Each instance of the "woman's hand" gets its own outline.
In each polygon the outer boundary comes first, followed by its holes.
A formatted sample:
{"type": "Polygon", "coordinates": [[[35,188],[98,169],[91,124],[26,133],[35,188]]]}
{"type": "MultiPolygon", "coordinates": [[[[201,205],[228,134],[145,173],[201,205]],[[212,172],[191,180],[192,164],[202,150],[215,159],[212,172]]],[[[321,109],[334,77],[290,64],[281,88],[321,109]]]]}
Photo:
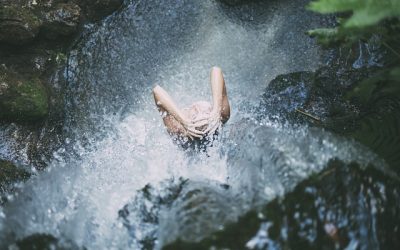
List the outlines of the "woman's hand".
{"type": "Polygon", "coordinates": [[[193,121],[193,125],[195,129],[196,128],[207,126],[205,130],[203,131],[203,135],[208,134],[214,134],[216,130],[217,130],[221,123],[221,112],[220,112],[217,110],[213,110],[207,117],[203,117],[199,119],[193,121]]]}
{"type": "Polygon", "coordinates": [[[193,121],[183,120],[181,123],[184,128],[186,132],[186,134],[185,135],[189,137],[189,138],[193,140],[193,137],[197,138],[201,138],[204,137],[205,134],[206,133],[195,128],[198,127],[193,121]]]}
{"type": "Polygon", "coordinates": [[[220,112],[217,110],[213,110],[210,114],[209,118],[208,119],[208,124],[206,129],[204,132],[204,133],[213,135],[217,129],[218,129],[221,124],[221,112],[220,112]]]}

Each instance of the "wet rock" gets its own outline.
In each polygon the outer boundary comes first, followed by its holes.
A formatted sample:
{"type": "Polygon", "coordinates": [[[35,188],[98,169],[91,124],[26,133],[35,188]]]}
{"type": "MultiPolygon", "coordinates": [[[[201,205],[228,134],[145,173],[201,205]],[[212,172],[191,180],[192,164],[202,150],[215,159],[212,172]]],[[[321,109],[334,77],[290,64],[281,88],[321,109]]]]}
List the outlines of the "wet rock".
{"type": "Polygon", "coordinates": [[[122,0],[83,0],[78,3],[85,11],[86,17],[90,20],[94,20],[94,21],[102,19],[102,18],[111,14],[115,11],[120,8],[124,1],[122,0]]]}
{"type": "Polygon", "coordinates": [[[60,240],[49,234],[34,234],[32,235],[27,237],[18,241],[17,240],[16,246],[21,250],[75,250],[84,249],[86,248],[81,248],[79,247],[74,243],[68,240],[60,240]]]}
{"type": "Polygon", "coordinates": [[[4,69],[0,69],[0,120],[5,121],[12,121],[25,122],[42,120],[48,115],[48,100],[46,91],[38,77],[33,77],[29,79],[26,79],[10,71],[4,69]]]}
{"type": "Polygon", "coordinates": [[[324,66],[314,72],[296,72],[279,76],[269,83],[263,96],[259,109],[259,120],[268,117],[268,119],[299,124],[305,124],[322,127],[338,134],[353,138],[370,148],[387,162],[396,172],[400,173],[400,131],[398,127],[400,120],[400,98],[396,97],[384,98],[378,98],[373,102],[365,105],[347,98],[347,94],[361,81],[373,77],[378,68],[374,67],[362,68],[343,67],[342,65],[324,66]]]}
{"type": "Polygon", "coordinates": [[[260,107],[267,112],[261,112],[268,116],[274,115],[297,122],[315,122],[319,123],[335,116],[346,114],[354,117],[357,115],[355,107],[348,101],[343,98],[345,94],[354,84],[370,75],[373,71],[369,69],[339,70],[334,67],[323,67],[314,72],[296,72],[277,76],[276,78],[269,83],[263,95],[260,107]]]}
{"type": "Polygon", "coordinates": [[[0,42],[19,45],[29,42],[35,38],[38,34],[41,26],[41,22],[39,18],[30,10],[26,8],[21,8],[21,6],[13,5],[9,6],[0,6],[0,42]]]}
{"type": "Polygon", "coordinates": [[[196,242],[208,236],[213,232],[220,230],[222,225],[228,222],[234,221],[237,217],[238,211],[236,211],[237,207],[233,201],[231,190],[225,188],[218,183],[208,182],[201,182],[189,181],[183,188],[179,196],[171,205],[168,209],[163,210],[162,216],[160,216],[158,240],[161,245],[165,245],[175,241],[183,241],[196,242]]]}
{"type": "Polygon", "coordinates": [[[55,38],[59,36],[69,36],[74,34],[77,30],[80,21],[81,11],[80,7],[78,5],[71,3],[60,3],[44,14],[43,19],[44,19],[43,28],[43,34],[48,38],[55,38]]]}
{"type": "Polygon", "coordinates": [[[4,192],[8,190],[8,187],[14,183],[28,179],[30,176],[30,174],[24,170],[15,166],[15,165],[8,161],[2,160],[0,160],[0,192],[4,192]]]}
{"type": "Polygon", "coordinates": [[[312,72],[295,72],[287,74],[278,76],[268,84],[267,88],[263,96],[263,103],[261,104],[264,108],[268,109],[268,114],[277,114],[293,112],[298,108],[303,107],[309,98],[313,83],[315,74],[312,72]]]}
{"type": "Polygon", "coordinates": [[[371,166],[364,168],[356,164],[346,165],[339,161],[332,161],[326,170],[309,178],[297,185],[295,189],[284,197],[275,199],[260,209],[255,209],[240,217],[238,221],[225,226],[224,230],[215,233],[199,242],[176,241],[163,247],[163,249],[271,249],[342,249],[346,248],[373,249],[398,249],[400,245],[399,235],[400,211],[400,182],[398,177],[387,175],[371,166]]]}
{"type": "Polygon", "coordinates": [[[197,240],[204,237],[210,233],[218,230],[220,225],[227,221],[232,221],[236,214],[232,205],[229,187],[220,183],[195,181],[179,179],[164,181],[160,186],[156,187],[149,185],[139,191],[135,199],[119,211],[119,217],[123,224],[127,229],[132,238],[138,241],[141,249],[153,249],[162,242],[166,244],[178,239],[183,240],[197,240]]]}
{"type": "Polygon", "coordinates": [[[143,189],[139,190],[134,200],[123,207],[119,212],[119,219],[126,228],[130,236],[138,241],[138,244],[144,249],[154,249],[157,238],[157,227],[159,223],[159,218],[160,212],[163,207],[169,207],[177,198],[182,191],[183,186],[184,187],[187,180],[180,179],[178,180],[166,180],[160,184],[159,189],[149,184],[144,187],[143,189]],[[141,219],[141,223],[137,223],[139,217],[141,219]]]}

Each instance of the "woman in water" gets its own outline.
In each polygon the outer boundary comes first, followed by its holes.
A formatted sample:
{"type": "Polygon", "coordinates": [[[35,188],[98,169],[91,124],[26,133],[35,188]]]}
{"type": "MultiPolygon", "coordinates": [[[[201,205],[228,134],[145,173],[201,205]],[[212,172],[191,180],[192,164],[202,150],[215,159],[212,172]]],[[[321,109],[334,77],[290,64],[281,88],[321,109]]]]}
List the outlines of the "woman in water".
{"type": "Polygon", "coordinates": [[[169,133],[181,137],[187,137],[193,140],[196,138],[202,138],[208,135],[213,135],[219,127],[229,119],[230,115],[230,109],[225,84],[221,68],[213,67],[211,71],[211,75],[210,79],[212,92],[212,104],[205,101],[200,101],[193,103],[189,108],[180,109],[164,89],[157,85],[153,90],[154,98],[159,111],[162,115],[164,123],[169,133]]]}

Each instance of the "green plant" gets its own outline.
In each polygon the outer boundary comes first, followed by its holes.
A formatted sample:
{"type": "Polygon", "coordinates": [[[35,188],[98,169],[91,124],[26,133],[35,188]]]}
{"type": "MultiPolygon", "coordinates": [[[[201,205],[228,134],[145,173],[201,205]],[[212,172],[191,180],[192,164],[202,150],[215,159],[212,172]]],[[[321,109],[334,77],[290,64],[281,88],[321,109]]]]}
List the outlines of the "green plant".
{"type": "Polygon", "coordinates": [[[379,38],[380,45],[386,51],[385,62],[385,66],[373,77],[360,82],[354,88],[346,97],[351,98],[356,98],[364,104],[371,104],[375,100],[383,95],[393,95],[397,96],[400,92],[400,9],[400,0],[319,0],[310,3],[307,8],[313,11],[324,14],[339,14],[337,27],[331,28],[320,28],[308,31],[309,35],[317,38],[318,42],[324,46],[329,47],[335,45],[346,46],[350,46],[359,41],[367,41],[374,36],[379,38]]]}

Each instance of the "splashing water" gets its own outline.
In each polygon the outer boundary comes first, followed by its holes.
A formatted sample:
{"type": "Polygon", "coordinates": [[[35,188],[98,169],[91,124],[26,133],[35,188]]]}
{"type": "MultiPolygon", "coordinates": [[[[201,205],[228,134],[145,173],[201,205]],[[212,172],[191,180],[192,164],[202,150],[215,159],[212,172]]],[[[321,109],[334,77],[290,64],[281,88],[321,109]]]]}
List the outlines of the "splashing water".
{"type": "MultiPolygon", "coordinates": [[[[321,26],[322,19],[304,11],[303,7],[307,1],[274,1],[254,2],[236,7],[227,7],[215,1],[150,1],[134,1],[119,12],[99,24],[86,27],[83,37],[71,52],[65,76],[69,85],[67,96],[66,142],[64,147],[54,154],[54,159],[46,171],[29,180],[14,198],[0,212],[0,246],[35,233],[46,233],[71,240],[90,249],[105,249],[140,248],[138,241],[131,235],[118,219],[118,211],[126,204],[135,199],[138,190],[150,183],[155,187],[164,180],[183,177],[192,180],[230,184],[232,197],[225,197],[222,202],[231,202],[236,208],[233,218],[249,208],[290,190],[298,181],[323,168],[330,159],[339,158],[347,162],[356,161],[365,164],[377,159],[367,157],[362,147],[320,130],[281,124],[268,120],[256,121],[253,107],[257,106],[267,82],[278,74],[301,70],[314,70],[321,61],[322,53],[304,33],[310,27],[321,26]],[[223,69],[232,110],[232,115],[217,141],[205,152],[186,151],[174,144],[166,132],[153,101],[151,90],[155,83],[162,85],[182,107],[199,100],[210,100],[209,70],[216,64],[223,69]]],[[[160,242],[158,246],[184,233],[172,210],[162,216],[159,230],[160,242]],[[172,232],[167,238],[165,232],[172,232]]],[[[134,224],[139,228],[142,222],[139,214],[134,224]]]]}

